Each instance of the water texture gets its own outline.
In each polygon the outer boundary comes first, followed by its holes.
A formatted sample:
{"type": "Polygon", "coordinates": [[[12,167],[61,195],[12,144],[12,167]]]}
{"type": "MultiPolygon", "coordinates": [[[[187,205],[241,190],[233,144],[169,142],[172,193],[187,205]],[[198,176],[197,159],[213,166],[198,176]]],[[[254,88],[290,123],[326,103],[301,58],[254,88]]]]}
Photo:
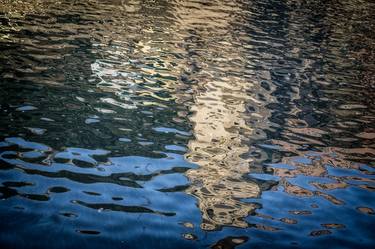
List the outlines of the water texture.
{"type": "Polygon", "coordinates": [[[373,248],[375,244],[374,230],[375,220],[375,11],[375,3],[370,0],[334,0],[326,1],[294,0],[204,1],[176,0],[166,1],[88,0],[84,1],[64,0],[0,0],[0,248],[156,248],[211,248],[215,249],[246,248],[373,248]]]}

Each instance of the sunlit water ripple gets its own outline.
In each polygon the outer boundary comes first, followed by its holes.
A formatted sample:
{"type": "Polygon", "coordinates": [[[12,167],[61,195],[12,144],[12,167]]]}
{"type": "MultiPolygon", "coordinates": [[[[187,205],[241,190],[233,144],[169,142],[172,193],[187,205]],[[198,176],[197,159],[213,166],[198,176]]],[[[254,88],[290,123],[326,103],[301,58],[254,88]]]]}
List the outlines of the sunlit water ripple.
{"type": "Polygon", "coordinates": [[[0,0],[0,190],[1,248],[210,248],[218,249],[245,248],[360,248],[375,247],[373,228],[375,224],[374,174],[375,142],[375,41],[374,2],[365,0],[319,1],[284,0],[224,1],[122,1],[118,0],[56,1],[45,0],[21,1],[0,0]]]}

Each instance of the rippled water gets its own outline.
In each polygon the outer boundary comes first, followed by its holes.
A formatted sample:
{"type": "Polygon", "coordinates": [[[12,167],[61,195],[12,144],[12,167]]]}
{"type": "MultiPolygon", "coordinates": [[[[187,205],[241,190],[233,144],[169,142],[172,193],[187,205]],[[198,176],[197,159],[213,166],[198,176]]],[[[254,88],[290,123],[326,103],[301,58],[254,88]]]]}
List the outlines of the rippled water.
{"type": "Polygon", "coordinates": [[[375,222],[375,163],[375,21],[374,2],[369,0],[311,1],[288,0],[156,1],[97,0],[77,1],[24,0],[20,1],[0,0],[0,195],[0,243],[3,248],[209,248],[219,249],[240,248],[369,248],[375,246],[374,228],[375,222]]]}

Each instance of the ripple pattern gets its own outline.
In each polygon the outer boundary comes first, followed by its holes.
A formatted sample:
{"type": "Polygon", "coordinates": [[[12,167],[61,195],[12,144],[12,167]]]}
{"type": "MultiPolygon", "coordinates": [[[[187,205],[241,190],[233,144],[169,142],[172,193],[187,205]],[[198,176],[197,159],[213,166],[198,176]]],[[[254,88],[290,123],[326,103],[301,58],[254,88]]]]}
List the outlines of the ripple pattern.
{"type": "Polygon", "coordinates": [[[366,0],[314,1],[306,0],[164,1],[114,0],[61,1],[43,0],[0,0],[0,220],[0,244],[2,248],[164,248],[316,248],[322,245],[334,248],[372,248],[375,244],[371,231],[375,221],[374,183],[375,133],[375,68],[374,3],[366,0]]]}

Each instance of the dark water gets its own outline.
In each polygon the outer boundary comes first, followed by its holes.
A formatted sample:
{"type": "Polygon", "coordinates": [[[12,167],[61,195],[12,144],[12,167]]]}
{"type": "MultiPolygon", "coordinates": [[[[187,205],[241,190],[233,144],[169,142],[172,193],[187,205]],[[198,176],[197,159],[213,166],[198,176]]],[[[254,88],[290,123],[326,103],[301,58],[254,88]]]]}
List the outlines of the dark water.
{"type": "Polygon", "coordinates": [[[315,1],[311,0],[163,1],[90,0],[84,1],[20,1],[0,0],[0,195],[0,248],[235,248],[370,248],[375,246],[374,227],[375,191],[375,3],[370,0],[343,0],[315,1]]]}

